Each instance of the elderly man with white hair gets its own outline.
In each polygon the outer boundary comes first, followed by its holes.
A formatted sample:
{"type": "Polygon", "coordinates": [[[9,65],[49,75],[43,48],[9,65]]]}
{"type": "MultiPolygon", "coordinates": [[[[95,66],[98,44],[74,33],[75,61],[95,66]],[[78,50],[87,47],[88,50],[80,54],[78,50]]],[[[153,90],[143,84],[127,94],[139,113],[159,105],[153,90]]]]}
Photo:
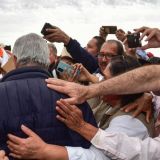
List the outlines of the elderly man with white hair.
{"type": "MultiPolygon", "coordinates": [[[[31,128],[45,141],[51,144],[67,145],[74,146],[81,146],[87,148],[90,146],[90,143],[81,136],[68,128],[63,124],[56,119],[56,101],[61,98],[66,97],[64,95],[53,90],[53,91],[46,87],[45,78],[51,77],[48,71],[48,67],[50,63],[49,58],[49,49],[47,44],[44,39],[36,34],[32,33],[23,36],[16,40],[13,50],[14,55],[17,56],[16,69],[6,74],[2,79],[0,85],[0,149],[4,150],[8,153],[7,142],[7,133],[13,133],[21,137],[25,137],[21,130],[21,125],[24,124],[31,128]]],[[[92,113],[90,107],[85,103],[80,107],[84,115],[85,119],[90,123],[96,127],[96,124],[92,113]]],[[[9,157],[10,160],[14,158],[9,157]]]]}

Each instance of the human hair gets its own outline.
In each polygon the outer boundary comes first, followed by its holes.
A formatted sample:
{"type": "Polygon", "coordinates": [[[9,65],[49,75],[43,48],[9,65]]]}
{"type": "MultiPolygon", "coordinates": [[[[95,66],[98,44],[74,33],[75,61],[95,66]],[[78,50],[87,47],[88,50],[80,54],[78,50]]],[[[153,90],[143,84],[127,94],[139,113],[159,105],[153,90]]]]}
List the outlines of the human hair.
{"type": "Polygon", "coordinates": [[[110,43],[115,43],[117,46],[117,55],[124,55],[125,54],[123,46],[121,42],[120,41],[111,39],[112,40],[108,40],[105,42],[110,43]]]}
{"type": "MultiPolygon", "coordinates": [[[[137,59],[130,56],[125,55],[125,56],[123,55],[121,56],[117,56],[112,58],[110,62],[109,68],[112,76],[114,77],[131,70],[141,66],[137,59]]],[[[142,96],[143,94],[144,93],[140,93],[136,94],[132,94],[124,95],[122,96],[121,105],[122,106],[126,105],[134,101],[138,98],[142,96]]]]}
{"type": "Polygon", "coordinates": [[[38,35],[34,33],[30,33],[30,34],[25,35],[17,39],[14,45],[13,50],[13,54],[16,56],[17,60],[17,64],[28,65],[26,64],[32,63],[43,66],[44,67],[48,67],[50,63],[49,58],[49,49],[47,44],[45,40],[38,35]]]}
{"type": "Polygon", "coordinates": [[[100,51],[101,47],[105,41],[101,36],[94,36],[93,38],[97,40],[97,45],[98,53],[100,51]]]}
{"type": "Polygon", "coordinates": [[[56,46],[52,43],[48,43],[48,46],[52,48],[54,52],[52,52],[56,54],[54,55],[57,55],[57,50],[56,46]]]}

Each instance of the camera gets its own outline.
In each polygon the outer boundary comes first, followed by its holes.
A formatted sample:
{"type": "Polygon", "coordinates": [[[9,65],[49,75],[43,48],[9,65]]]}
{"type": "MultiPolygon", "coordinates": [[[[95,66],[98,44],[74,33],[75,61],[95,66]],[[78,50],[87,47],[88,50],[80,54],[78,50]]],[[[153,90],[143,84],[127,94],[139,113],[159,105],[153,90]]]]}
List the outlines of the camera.
{"type": "Polygon", "coordinates": [[[131,48],[135,48],[143,46],[142,45],[140,39],[139,41],[140,37],[140,33],[131,33],[133,34],[128,34],[127,37],[128,47],[131,48]]]}
{"type": "Polygon", "coordinates": [[[41,31],[41,33],[45,36],[49,34],[51,34],[45,30],[48,29],[55,29],[57,28],[49,23],[45,23],[41,31]]]}
{"type": "Polygon", "coordinates": [[[109,34],[115,34],[117,30],[117,26],[101,26],[103,27],[105,32],[109,34]]]}

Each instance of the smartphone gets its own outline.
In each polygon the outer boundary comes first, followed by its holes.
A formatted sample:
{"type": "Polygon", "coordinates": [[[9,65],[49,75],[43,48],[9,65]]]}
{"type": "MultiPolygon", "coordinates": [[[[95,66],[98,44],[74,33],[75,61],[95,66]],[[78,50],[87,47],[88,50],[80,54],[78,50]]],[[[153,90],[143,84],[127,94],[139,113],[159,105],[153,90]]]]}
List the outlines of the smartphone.
{"type": "Polygon", "coordinates": [[[105,32],[109,34],[115,34],[117,30],[117,26],[101,26],[103,27],[105,32]]]}
{"type": "Polygon", "coordinates": [[[7,45],[3,48],[6,50],[11,51],[11,45],[7,45]]]}
{"type": "Polygon", "coordinates": [[[41,31],[41,35],[42,34],[45,36],[49,34],[51,34],[45,30],[48,29],[53,29],[57,28],[49,23],[45,23],[41,31]]]}
{"type": "MultiPolygon", "coordinates": [[[[65,72],[70,76],[72,76],[74,71],[74,67],[62,61],[61,60],[58,64],[57,69],[56,67],[57,72],[61,73],[65,72]]],[[[80,73],[79,69],[77,72],[77,75],[81,74],[80,73]]]]}
{"type": "Polygon", "coordinates": [[[139,41],[140,37],[140,33],[130,33],[132,34],[128,34],[127,37],[128,47],[131,48],[135,48],[143,46],[142,45],[140,39],[139,41]]]}

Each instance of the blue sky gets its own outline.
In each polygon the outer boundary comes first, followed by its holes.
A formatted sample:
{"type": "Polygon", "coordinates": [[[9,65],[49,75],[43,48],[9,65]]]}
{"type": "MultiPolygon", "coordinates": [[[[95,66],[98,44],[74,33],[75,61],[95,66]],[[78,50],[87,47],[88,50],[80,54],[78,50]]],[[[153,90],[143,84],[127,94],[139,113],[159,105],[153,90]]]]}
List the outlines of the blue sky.
{"type": "MultiPolygon", "coordinates": [[[[0,0],[0,17],[1,22],[0,29],[0,43],[11,44],[13,45],[16,39],[22,35],[32,32],[40,34],[40,30],[45,22],[49,22],[56,26],[60,27],[62,29],[72,37],[78,40],[83,46],[87,43],[89,39],[98,34],[99,27],[103,25],[116,25],[120,28],[124,29],[125,31],[130,30],[132,31],[134,27],[135,28],[143,26],[158,27],[160,26],[160,0],[96,0],[35,0],[0,0]]],[[[62,44],[57,44],[59,54],[63,46],[62,44]]],[[[156,50],[155,53],[158,54],[159,50],[156,50]]],[[[108,38],[115,38],[114,36],[108,38]]]]}

